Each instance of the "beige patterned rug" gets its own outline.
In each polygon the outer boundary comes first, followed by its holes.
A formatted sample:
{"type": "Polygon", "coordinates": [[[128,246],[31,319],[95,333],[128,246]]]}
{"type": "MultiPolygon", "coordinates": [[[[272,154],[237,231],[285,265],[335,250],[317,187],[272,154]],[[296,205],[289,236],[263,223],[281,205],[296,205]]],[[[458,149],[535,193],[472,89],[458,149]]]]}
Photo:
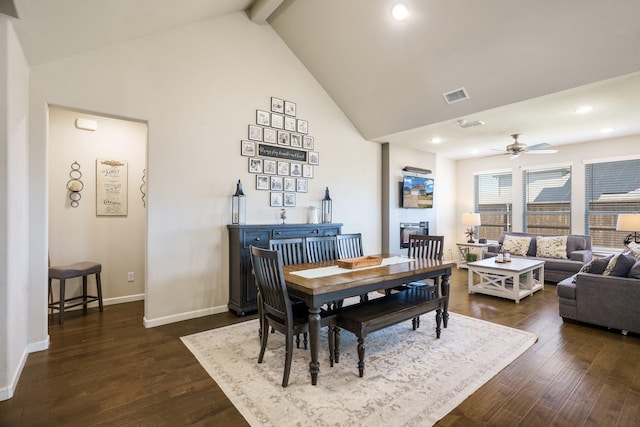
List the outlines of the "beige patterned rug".
{"type": "Polygon", "coordinates": [[[320,360],[321,368],[317,386],[311,386],[308,370],[309,353],[301,348],[295,350],[288,388],[281,388],[284,360],[284,338],[279,332],[270,335],[264,363],[256,363],[259,350],[258,321],[253,320],[230,326],[183,337],[185,344],[250,424],[258,426],[431,426],[536,342],[535,334],[456,314],[451,312],[448,328],[442,331],[441,339],[436,339],[434,315],[421,316],[421,328],[413,332],[410,321],[370,334],[365,341],[366,353],[364,378],[358,377],[355,335],[342,330],[340,363],[329,368],[326,332],[322,335],[320,360]]]}

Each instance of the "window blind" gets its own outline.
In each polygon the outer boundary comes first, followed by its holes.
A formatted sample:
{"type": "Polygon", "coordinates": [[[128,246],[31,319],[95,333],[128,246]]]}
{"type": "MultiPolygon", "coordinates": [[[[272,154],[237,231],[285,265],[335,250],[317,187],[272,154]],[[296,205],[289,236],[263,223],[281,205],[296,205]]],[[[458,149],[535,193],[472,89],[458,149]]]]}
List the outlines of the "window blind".
{"type": "Polygon", "coordinates": [[[528,170],[523,171],[524,199],[524,210],[523,214],[524,231],[528,232],[546,234],[570,234],[571,204],[571,167],[555,167],[542,169],[528,170]]]}
{"type": "Polygon", "coordinates": [[[481,215],[481,225],[479,229],[479,236],[492,240],[497,240],[501,232],[510,230],[512,221],[512,176],[511,172],[505,172],[503,173],[495,173],[479,174],[474,177],[474,187],[475,211],[481,215]]]}

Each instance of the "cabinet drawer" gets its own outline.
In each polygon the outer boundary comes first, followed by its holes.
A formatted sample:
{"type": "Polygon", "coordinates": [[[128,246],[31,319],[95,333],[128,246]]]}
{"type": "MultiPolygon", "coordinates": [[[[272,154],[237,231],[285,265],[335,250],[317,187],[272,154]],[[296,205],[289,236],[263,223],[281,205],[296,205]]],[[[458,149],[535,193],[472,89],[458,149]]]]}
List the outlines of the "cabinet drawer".
{"type": "Polygon", "coordinates": [[[263,248],[268,248],[268,241],[270,237],[270,233],[269,230],[252,230],[250,231],[243,231],[241,240],[243,243],[243,248],[249,248],[251,245],[263,248]]]}

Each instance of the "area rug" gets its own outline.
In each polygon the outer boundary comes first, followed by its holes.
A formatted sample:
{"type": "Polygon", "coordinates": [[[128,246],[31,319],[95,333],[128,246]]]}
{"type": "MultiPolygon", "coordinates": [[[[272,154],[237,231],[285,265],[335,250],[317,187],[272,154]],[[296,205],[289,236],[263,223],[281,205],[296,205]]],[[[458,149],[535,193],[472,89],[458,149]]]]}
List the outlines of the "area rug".
{"type": "Polygon", "coordinates": [[[308,369],[309,353],[302,348],[295,350],[288,388],[281,388],[284,363],[284,336],[278,333],[271,334],[263,364],[256,363],[259,351],[258,320],[253,320],[184,337],[182,341],[216,382],[251,426],[430,426],[439,420],[531,346],[537,339],[535,334],[456,314],[451,312],[447,329],[443,329],[440,340],[435,338],[435,318],[431,315],[422,316],[420,329],[414,331],[409,321],[368,335],[366,341],[365,370],[363,379],[358,376],[355,336],[346,330],[341,332],[340,363],[329,367],[326,328],[322,330],[320,357],[321,369],[316,387],[311,385],[308,369]]]}

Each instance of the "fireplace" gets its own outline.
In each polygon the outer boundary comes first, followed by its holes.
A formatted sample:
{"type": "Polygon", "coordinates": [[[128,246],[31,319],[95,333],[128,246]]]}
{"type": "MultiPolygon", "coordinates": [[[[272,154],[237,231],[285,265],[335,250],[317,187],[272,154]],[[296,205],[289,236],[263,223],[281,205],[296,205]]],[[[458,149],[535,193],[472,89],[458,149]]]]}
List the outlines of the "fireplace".
{"type": "Polygon", "coordinates": [[[424,221],[415,223],[407,222],[400,223],[400,248],[408,248],[409,236],[412,235],[429,235],[429,221],[424,221]]]}

